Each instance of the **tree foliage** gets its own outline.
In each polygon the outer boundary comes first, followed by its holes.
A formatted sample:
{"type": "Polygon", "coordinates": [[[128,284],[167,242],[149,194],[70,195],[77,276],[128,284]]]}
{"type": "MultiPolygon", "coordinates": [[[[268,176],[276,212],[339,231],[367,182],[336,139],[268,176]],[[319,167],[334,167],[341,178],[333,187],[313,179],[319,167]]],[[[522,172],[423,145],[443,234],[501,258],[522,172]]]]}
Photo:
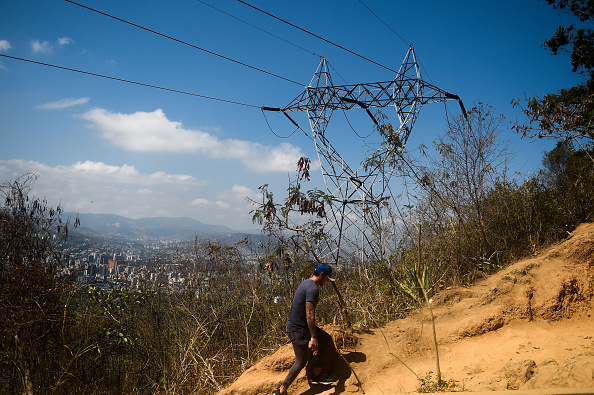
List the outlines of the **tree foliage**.
{"type": "MultiPolygon", "coordinates": [[[[46,200],[29,196],[30,192],[33,188],[37,176],[33,174],[26,174],[13,181],[0,183],[0,198],[3,204],[0,208],[0,271],[6,271],[23,265],[36,266],[52,272],[62,260],[62,245],[68,236],[71,225],[61,219],[62,209],[61,205],[54,208],[49,206],[46,200]]],[[[75,219],[74,227],[78,226],[78,219],[75,219]]]]}
{"type": "MultiPolygon", "coordinates": [[[[425,224],[425,234],[433,240],[426,247],[433,255],[433,259],[428,259],[436,273],[443,272],[443,268],[447,266],[451,277],[461,279],[480,265],[484,265],[497,249],[493,242],[489,221],[489,208],[487,204],[487,198],[496,185],[506,182],[508,177],[508,166],[512,153],[508,142],[500,138],[505,120],[494,108],[484,103],[479,103],[468,111],[467,118],[461,115],[449,118],[447,130],[433,141],[435,154],[427,160],[426,164],[414,165],[418,168],[415,172],[418,189],[414,222],[425,224]]],[[[441,274],[432,274],[434,281],[439,278],[441,274]]]]}
{"type": "MultiPolygon", "coordinates": [[[[528,118],[528,124],[516,124],[515,129],[524,136],[541,138],[548,137],[563,139],[585,139],[590,142],[594,141],[594,33],[590,28],[571,26],[559,26],[554,36],[545,42],[544,46],[554,54],[565,52],[570,52],[573,72],[581,74],[586,80],[573,87],[562,89],[556,93],[550,93],[540,97],[536,95],[525,98],[525,107],[521,110],[528,118]]],[[[594,2],[587,0],[546,0],[554,8],[573,15],[583,24],[590,24],[594,17],[594,2]]],[[[522,100],[516,99],[511,101],[516,106],[522,106],[522,100]]]]}
{"type": "MultiPolygon", "coordinates": [[[[290,181],[287,190],[287,196],[282,204],[275,203],[273,194],[267,190],[268,183],[259,188],[262,193],[262,203],[253,201],[258,207],[251,211],[253,222],[263,225],[265,231],[280,244],[275,248],[276,254],[282,255],[285,262],[294,261],[297,254],[304,257],[315,253],[316,247],[326,236],[324,232],[324,223],[326,215],[326,208],[331,202],[331,197],[324,192],[315,188],[307,191],[302,191],[301,180],[311,180],[309,173],[310,159],[302,157],[297,161],[297,176],[294,181],[290,181]],[[307,214],[306,219],[302,220],[303,214],[307,214]]],[[[275,269],[279,266],[270,260],[272,255],[268,257],[267,267],[275,269]]]]}
{"type": "MultiPolygon", "coordinates": [[[[562,52],[570,52],[573,71],[581,73],[585,75],[591,79],[594,66],[594,33],[589,29],[581,27],[577,27],[572,24],[567,27],[559,26],[555,35],[544,43],[545,47],[555,54],[562,52]],[[566,48],[571,45],[571,50],[566,48]]],[[[575,16],[582,22],[588,21],[594,18],[594,4],[588,0],[547,0],[548,3],[557,9],[575,16]]]]}
{"type": "MultiPolygon", "coordinates": [[[[66,258],[60,247],[71,227],[60,218],[61,208],[53,208],[30,194],[35,176],[27,175],[12,182],[0,183],[3,204],[0,208],[0,393],[12,394],[51,393],[215,394],[263,356],[273,352],[286,340],[284,330],[296,286],[312,272],[314,259],[304,239],[306,235],[311,242],[324,235],[315,211],[302,211],[298,197],[327,205],[326,196],[315,191],[301,192],[297,181],[282,204],[274,203],[263,185],[262,216],[264,227],[275,225],[279,238],[270,238],[255,245],[246,239],[233,246],[209,241],[155,260],[154,266],[171,262],[184,276],[183,288],[170,287],[165,276],[157,276],[136,289],[121,286],[105,290],[95,285],[77,286],[55,275],[66,258]],[[266,219],[266,203],[275,208],[266,219]]],[[[543,157],[543,170],[522,182],[506,177],[508,147],[499,132],[504,120],[490,107],[480,103],[464,118],[450,118],[448,130],[434,141],[435,157],[422,165],[407,162],[405,155],[395,156],[402,168],[410,170],[416,185],[409,209],[391,217],[393,222],[383,224],[393,235],[391,252],[384,260],[363,262],[354,255],[341,262],[340,285],[354,330],[375,327],[405,315],[425,296],[451,285],[466,284],[562,238],[580,223],[594,217],[594,163],[589,158],[594,152],[578,149],[569,141],[562,141],[543,157]],[[422,224],[423,232],[408,231],[402,224],[410,222],[422,224]]],[[[324,301],[318,308],[321,324],[341,322],[338,295],[322,289],[324,301]]],[[[307,163],[301,160],[297,180],[306,180],[307,163]]]]}
{"type": "MultiPolygon", "coordinates": [[[[0,392],[34,393],[39,391],[47,381],[57,380],[58,372],[47,363],[61,364],[65,356],[62,347],[63,328],[69,324],[69,308],[63,301],[72,295],[73,289],[67,280],[56,278],[56,271],[63,261],[62,244],[68,236],[69,223],[61,219],[62,207],[49,207],[45,200],[29,196],[36,179],[35,175],[27,174],[14,180],[0,184],[0,197],[2,201],[0,208],[0,359],[0,392]]],[[[78,225],[77,219],[74,226],[78,225]]]]}

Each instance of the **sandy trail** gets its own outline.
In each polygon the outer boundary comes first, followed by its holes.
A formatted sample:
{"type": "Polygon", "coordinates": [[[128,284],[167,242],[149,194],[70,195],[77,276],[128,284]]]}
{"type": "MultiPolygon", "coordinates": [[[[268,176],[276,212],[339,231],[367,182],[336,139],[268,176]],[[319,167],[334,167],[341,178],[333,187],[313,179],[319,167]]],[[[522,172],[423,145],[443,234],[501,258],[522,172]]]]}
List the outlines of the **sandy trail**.
{"type": "MultiPolygon", "coordinates": [[[[591,302],[594,292],[594,224],[583,224],[566,240],[529,259],[520,261],[470,287],[455,287],[441,291],[434,296],[432,304],[436,321],[441,370],[445,380],[455,380],[455,389],[467,391],[524,390],[534,393],[594,393],[594,310],[591,302]]],[[[334,373],[340,380],[332,387],[309,386],[303,371],[289,390],[291,395],[336,394],[398,394],[415,392],[419,387],[419,380],[399,359],[421,377],[436,369],[428,310],[424,308],[403,319],[388,323],[385,327],[364,333],[355,333],[360,342],[355,346],[341,351],[361,382],[357,380],[345,362],[337,363],[334,373]]],[[[222,391],[219,395],[269,395],[278,387],[294,359],[291,346],[286,345],[248,370],[234,383],[222,391]]]]}

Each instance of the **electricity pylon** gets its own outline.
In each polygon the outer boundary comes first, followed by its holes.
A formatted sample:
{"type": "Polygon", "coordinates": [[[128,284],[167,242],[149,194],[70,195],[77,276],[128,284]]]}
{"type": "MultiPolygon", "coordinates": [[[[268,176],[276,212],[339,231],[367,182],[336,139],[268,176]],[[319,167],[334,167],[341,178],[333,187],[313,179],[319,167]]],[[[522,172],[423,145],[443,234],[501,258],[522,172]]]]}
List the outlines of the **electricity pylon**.
{"type": "Polygon", "coordinates": [[[398,72],[392,81],[341,85],[333,85],[327,60],[323,58],[309,86],[287,106],[281,109],[262,108],[266,110],[282,111],[286,115],[292,111],[307,111],[311,131],[322,170],[326,191],[333,203],[327,212],[326,230],[330,236],[322,247],[320,252],[325,259],[339,264],[341,253],[359,252],[361,260],[382,258],[384,252],[382,246],[382,225],[386,219],[382,217],[382,208],[391,197],[386,194],[394,168],[386,162],[402,149],[424,104],[458,100],[464,113],[461,98],[422,80],[414,49],[410,47],[398,72]],[[375,159],[361,164],[355,169],[348,165],[326,137],[325,133],[333,112],[337,110],[365,109],[378,129],[387,130],[381,119],[374,117],[372,109],[383,108],[394,105],[399,124],[370,157],[375,159]]]}

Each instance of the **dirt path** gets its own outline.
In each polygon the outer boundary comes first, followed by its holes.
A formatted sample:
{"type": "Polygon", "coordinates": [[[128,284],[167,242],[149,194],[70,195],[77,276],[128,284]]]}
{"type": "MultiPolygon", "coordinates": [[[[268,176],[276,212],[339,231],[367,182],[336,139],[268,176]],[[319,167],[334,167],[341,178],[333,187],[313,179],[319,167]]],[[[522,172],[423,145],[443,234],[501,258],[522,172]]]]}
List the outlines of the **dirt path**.
{"type": "MultiPolygon", "coordinates": [[[[469,391],[522,390],[538,390],[579,389],[579,393],[594,393],[594,310],[592,304],[594,292],[594,224],[583,224],[567,240],[530,259],[521,261],[467,288],[459,287],[444,290],[435,295],[432,304],[436,321],[441,370],[445,380],[456,380],[455,389],[469,391]]],[[[332,388],[310,387],[303,372],[289,390],[291,395],[336,394],[398,394],[415,392],[419,387],[419,380],[401,361],[422,378],[430,371],[436,372],[429,320],[426,307],[405,319],[394,321],[382,328],[366,333],[358,333],[359,345],[341,352],[359,377],[360,384],[345,363],[338,363],[334,373],[340,380],[332,388]]],[[[294,358],[291,346],[286,345],[245,372],[235,383],[222,391],[219,395],[270,395],[283,379],[294,358]]]]}

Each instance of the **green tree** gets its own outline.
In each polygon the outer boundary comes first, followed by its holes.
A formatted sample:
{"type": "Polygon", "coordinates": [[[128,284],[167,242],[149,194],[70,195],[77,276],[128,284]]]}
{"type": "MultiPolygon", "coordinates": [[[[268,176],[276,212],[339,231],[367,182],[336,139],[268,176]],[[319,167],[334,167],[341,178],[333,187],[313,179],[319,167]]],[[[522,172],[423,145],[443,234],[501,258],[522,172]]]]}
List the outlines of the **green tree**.
{"type": "MultiPolygon", "coordinates": [[[[330,196],[317,189],[309,190],[305,193],[301,189],[301,180],[310,180],[309,170],[310,159],[302,157],[297,163],[297,179],[289,182],[287,191],[288,195],[283,204],[274,203],[273,194],[267,190],[268,183],[260,187],[263,199],[261,203],[253,201],[259,207],[251,212],[253,222],[263,225],[266,232],[278,240],[279,246],[275,252],[285,263],[285,268],[289,268],[291,262],[302,259],[295,259],[296,254],[303,255],[306,261],[310,253],[314,256],[315,260],[319,261],[316,255],[317,247],[326,237],[323,220],[326,216],[326,208],[331,202],[330,196]],[[308,214],[306,221],[301,220],[302,214],[308,214]],[[292,232],[288,237],[286,231],[292,232]],[[290,249],[295,252],[289,254],[290,249]]],[[[277,269],[276,264],[271,260],[265,263],[269,269],[277,269]]]]}
{"type": "Polygon", "coordinates": [[[552,150],[544,154],[543,163],[544,168],[540,175],[547,190],[554,192],[555,200],[563,210],[564,225],[574,228],[580,223],[592,220],[594,197],[594,164],[591,160],[593,151],[575,150],[571,141],[562,141],[552,150]]]}
{"type": "MultiPolygon", "coordinates": [[[[536,95],[526,98],[525,107],[521,110],[528,118],[528,124],[516,124],[515,129],[524,136],[541,138],[546,137],[561,139],[573,139],[579,143],[583,138],[591,143],[594,139],[594,32],[589,28],[572,24],[566,27],[559,26],[554,36],[543,45],[555,55],[564,52],[570,53],[573,72],[582,75],[585,81],[567,89],[562,89],[556,93],[550,93],[541,97],[536,95]]],[[[590,0],[546,0],[554,8],[574,16],[579,20],[580,25],[590,24],[594,17],[594,2],[590,0]]],[[[516,99],[511,101],[514,105],[521,105],[521,100],[516,99]]]]}

